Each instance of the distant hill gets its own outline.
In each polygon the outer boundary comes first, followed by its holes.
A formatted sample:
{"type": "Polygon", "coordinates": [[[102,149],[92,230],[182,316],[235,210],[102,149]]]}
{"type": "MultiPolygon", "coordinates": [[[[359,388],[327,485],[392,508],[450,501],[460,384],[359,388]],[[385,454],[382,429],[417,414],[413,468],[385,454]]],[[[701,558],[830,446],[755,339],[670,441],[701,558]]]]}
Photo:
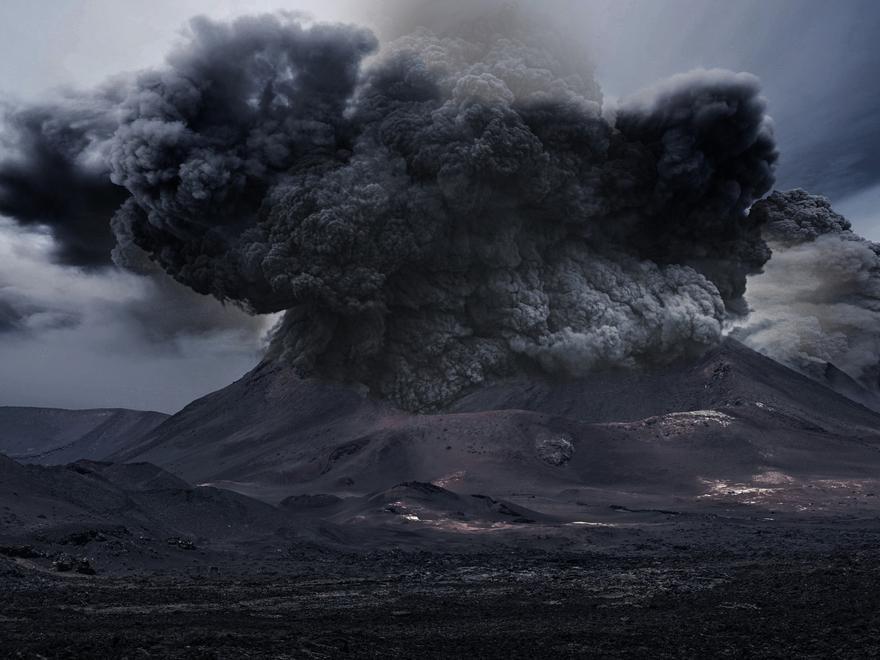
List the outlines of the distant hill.
{"type": "Polygon", "coordinates": [[[277,529],[286,523],[277,508],[232,492],[211,488],[192,488],[181,480],[155,466],[143,463],[122,465],[83,460],[66,466],[25,465],[0,454],[0,569],[3,565],[3,557],[33,559],[44,567],[53,559],[61,556],[86,557],[103,572],[126,571],[133,568],[170,567],[205,563],[207,546],[220,546],[227,554],[231,544],[246,543],[262,538],[272,539],[277,529]]]}
{"type": "Polygon", "coordinates": [[[32,407],[0,407],[0,452],[20,461],[50,465],[69,463],[81,459],[99,460],[114,452],[122,449],[160,424],[169,416],[158,412],[121,409],[104,409],[74,410],[32,407]]]}

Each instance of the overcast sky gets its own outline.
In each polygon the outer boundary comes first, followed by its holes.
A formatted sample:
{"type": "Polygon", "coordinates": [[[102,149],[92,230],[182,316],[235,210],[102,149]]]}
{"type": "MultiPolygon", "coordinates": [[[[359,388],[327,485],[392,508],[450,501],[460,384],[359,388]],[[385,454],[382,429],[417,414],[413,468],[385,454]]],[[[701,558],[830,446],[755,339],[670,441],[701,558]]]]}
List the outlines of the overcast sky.
{"type": "MultiPolygon", "coordinates": [[[[557,0],[553,8],[564,24],[581,32],[595,58],[599,79],[609,100],[626,95],[662,77],[697,67],[720,67],[753,72],[762,79],[782,154],[778,175],[779,188],[802,187],[827,195],[864,236],[880,241],[880,44],[880,3],[875,0],[599,0],[592,2],[557,0]]],[[[0,404],[76,407],[120,406],[174,411],[200,395],[223,386],[255,365],[272,319],[249,319],[240,311],[175,290],[173,283],[118,274],[84,273],[49,263],[49,238],[0,221],[0,290],[24,304],[39,302],[57,311],[22,320],[0,304],[0,404]],[[158,303],[157,287],[163,291],[166,316],[186,315],[182,330],[139,326],[142,310],[158,303]]],[[[2,0],[0,14],[0,102],[26,102],[49,97],[60,87],[88,88],[117,73],[159,65],[187,19],[198,13],[220,18],[279,9],[307,12],[319,19],[383,23],[388,3],[346,0],[72,0],[2,0]]]]}

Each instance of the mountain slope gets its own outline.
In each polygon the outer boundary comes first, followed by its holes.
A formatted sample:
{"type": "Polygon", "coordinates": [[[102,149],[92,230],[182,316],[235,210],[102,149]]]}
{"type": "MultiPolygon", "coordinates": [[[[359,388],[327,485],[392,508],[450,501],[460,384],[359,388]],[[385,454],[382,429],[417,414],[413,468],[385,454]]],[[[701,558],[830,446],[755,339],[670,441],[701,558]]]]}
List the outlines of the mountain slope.
{"type": "Polygon", "coordinates": [[[69,463],[81,459],[99,460],[152,430],[169,416],[160,412],[112,409],[71,410],[33,407],[0,407],[0,452],[19,460],[50,465],[69,463]]]}
{"type": "Polygon", "coordinates": [[[730,340],[697,361],[648,372],[608,372],[569,382],[540,381],[497,383],[466,396],[443,414],[411,415],[372,400],[350,387],[301,379],[283,366],[266,362],[234,384],[194,402],[146,435],[138,444],[114,455],[114,461],[150,461],[194,483],[208,482],[276,502],[289,496],[317,493],[359,497],[407,481],[433,483],[456,492],[487,493],[497,497],[534,496],[557,498],[562,492],[587,492],[595,501],[663,501],[683,497],[696,505],[721,493],[725,484],[748,484],[737,490],[786,488],[801,497],[809,481],[819,479],[868,483],[880,470],[880,415],[730,340]]]}
{"type": "Polygon", "coordinates": [[[495,383],[463,397],[450,408],[456,412],[511,409],[530,410],[592,422],[631,421],[667,413],[760,403],[816,425],[857,433],[880,429],[880,415],[816,382],[733,340],[728,340],[693,362],[684,362],[649,371],[610,371],[563,383],[543,379],[495,383]]]}

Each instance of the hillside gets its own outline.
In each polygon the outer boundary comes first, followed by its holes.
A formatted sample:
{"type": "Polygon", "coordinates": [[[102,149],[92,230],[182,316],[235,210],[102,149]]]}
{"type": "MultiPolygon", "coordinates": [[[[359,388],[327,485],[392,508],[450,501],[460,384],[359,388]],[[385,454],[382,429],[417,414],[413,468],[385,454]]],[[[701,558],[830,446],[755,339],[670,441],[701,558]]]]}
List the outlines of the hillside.
{"type": "Polygon", "coordinates": [[[442,414],[412,416],[370,399],[351,387],[301,379],[281,365],[265,363],[237,382],[195,402],[154,429],[136,445],[114,455],[114,461],[150,461],[194,483],[212,483],[275,502],[292,495],[323,493],[341,496],[363,496],[406,481],[430,482],[457,492],[489,493],[497,497],[541,497],[557,502],[577,499],[587,493],[595,502],[664,503],[679,497],[696,507],[731,493],[760,493],[800,500],[813,480],[840,481],[842,492],[856,481],[868,491],[880,468],[880,415],[735,342],[729,340],[697,361],[648,372],[609,372],[570,382],[541,381],[497,383],[464,397],[442,414]]]}
{"type": "Polygon", "coordinates": [[[81,459],[100,460],[153,429],[169,416],[159,412],[122,409],[102,409],[74,410],[32,407],[0,407],[0,452],[18,460],[49,465],[62,464],[81,459]]]}

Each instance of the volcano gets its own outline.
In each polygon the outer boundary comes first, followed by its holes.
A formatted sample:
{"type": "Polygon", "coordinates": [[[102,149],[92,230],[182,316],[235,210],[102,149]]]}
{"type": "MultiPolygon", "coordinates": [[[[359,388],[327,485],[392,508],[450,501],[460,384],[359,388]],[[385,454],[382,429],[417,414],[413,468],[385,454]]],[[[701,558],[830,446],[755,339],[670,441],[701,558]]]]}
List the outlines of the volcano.
{"type": "Polygon", "coordinates": [[[219,486],[274,503],[293,496],[322,494],[340,498],[363,497],[405,482],[429,483],[459,493],[485,493],[535,506],[541,500],[550,511],[576,500],[619,505],[702,507],[722,501],[775,501],[774,506],[796,508],[819,481],[833,502],[853,490],[870,492],[880,466],[880,414],[729,339],[699,359],[652,371],[607,371],[576,380],[501,381],[468,393],[439,414],[412,414],[371,398],[356,387],[297,377],[292,369],[267,361],[235,383],[192,403],[110,458],[119,462],[152,462],[192,483],[219,486]]]}

